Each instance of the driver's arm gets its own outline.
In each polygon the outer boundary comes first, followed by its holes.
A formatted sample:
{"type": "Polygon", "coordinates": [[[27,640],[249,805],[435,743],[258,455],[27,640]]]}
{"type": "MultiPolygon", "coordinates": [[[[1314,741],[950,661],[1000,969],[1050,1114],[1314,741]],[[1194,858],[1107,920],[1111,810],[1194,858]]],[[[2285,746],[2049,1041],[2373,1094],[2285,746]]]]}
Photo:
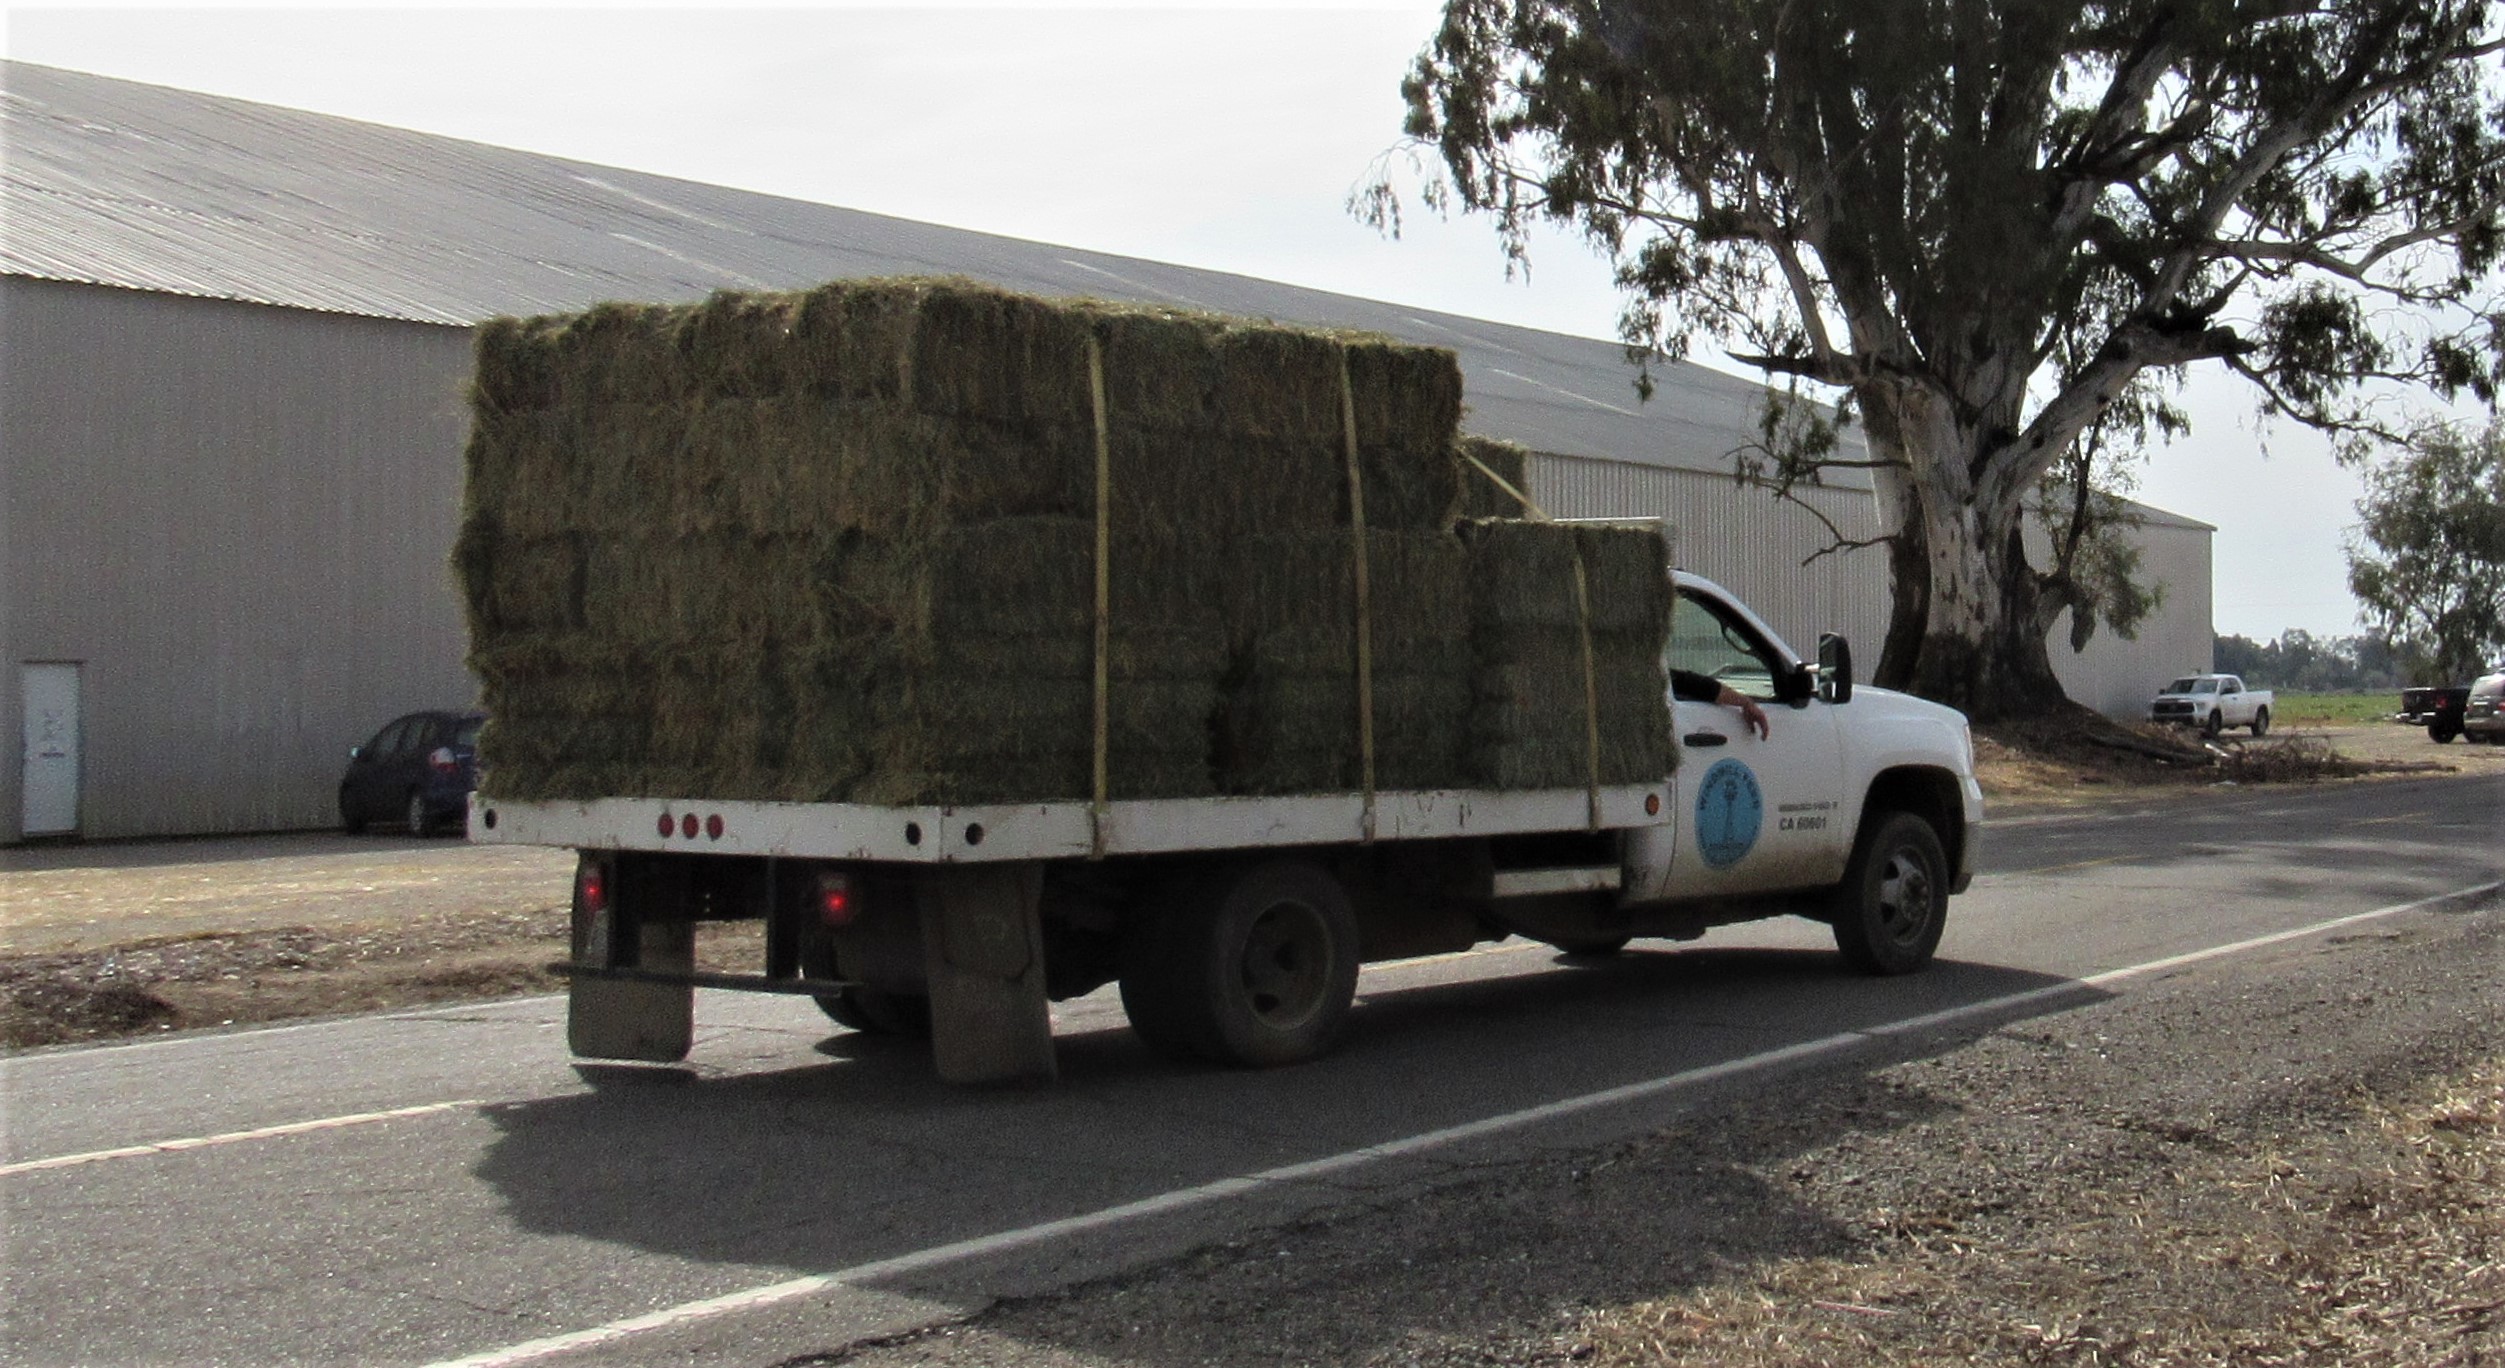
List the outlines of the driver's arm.
{"type": "Polygon", "coordinates": [[[1770,720],[1756,701],[1708,675],[1674,668],[1671,672],[1672,695],[1682,701],[1709,702],[1738,710],[1747,726],[1755,731],[1760,739],[1770,739],[1770,720]]]}

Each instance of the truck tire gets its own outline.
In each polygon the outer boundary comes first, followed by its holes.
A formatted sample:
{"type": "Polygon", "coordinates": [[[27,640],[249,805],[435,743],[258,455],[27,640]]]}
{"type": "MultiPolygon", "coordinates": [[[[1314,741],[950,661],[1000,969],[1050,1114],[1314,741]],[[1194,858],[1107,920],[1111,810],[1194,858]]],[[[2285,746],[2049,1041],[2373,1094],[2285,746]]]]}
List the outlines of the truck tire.
{"type": "Polygon", "coordinates": [[[827,1016],[839,1024],[867,1035],[927,1039],[932,1035],[929,999],[924,996],[890,992],[864,987],[847,987],[834,993],[814,996],[814,1000],[827,1016]]]}
{"type": "Polygon", "coordinates": [[[2428,723],[2427,732],[2431,740],[2438,744],[2448,744],[2462,733],[2459,724],[2445,720],[2439,720],[2428,723]]]}
{"type": "MultiPolygon", "coordinates": [[[[931,1034],[930,1004],[927,995],[879,989],[854,984],[826,994],[813,994],[812,999],[824,1014],[838,1024],[868,1035],[928,1039],[931,1034]]],[[[842,978],[832,947],[824,936],[805,936],[800,951],[803,970],[811,978],[830,980],[842,978]]]]}
{"type": "Polygon", "coordinates": [[[2213,710],[2207,717],[2201,728],[2202,736],[2209,738],[2218,738],[2223,730],[2223,717],[2219,711],[2213,710]]]}
{"type": "Polygon", "coordinates": [[[1949,882],[1948,864],[1939,836],[1927,820],[1906,811],[1881,811],[1866,819],[1845,877],[1837,887],[1830,918],[1837,947],[1851,967],[1868,974],[1897,975],[1918,971],[1929,964],[1944,930],[1949,882]]]}
{"type": "Polygon", "coordinates": [[[2270,714],[2268,708],[2264,707],[2257,711],[2250,727],[2250,732],[2253,737],[2260,738],[2267,732],[2270,724],[2270,714]]]}
{"type": "Polygon", "coordinates": [[[1151,1048],[1173,1059],[1196,1058],[1234,1067],[1275,1067],[1315,1058],[1335,1044],[1353,999],[1359,964],[1359,936],[1354,911],[1336,879],[1307,862],[1286,860],[1236,865],[1154,900],[1127,935],[1120,993],[1134,1030],[1151,1048]]]}

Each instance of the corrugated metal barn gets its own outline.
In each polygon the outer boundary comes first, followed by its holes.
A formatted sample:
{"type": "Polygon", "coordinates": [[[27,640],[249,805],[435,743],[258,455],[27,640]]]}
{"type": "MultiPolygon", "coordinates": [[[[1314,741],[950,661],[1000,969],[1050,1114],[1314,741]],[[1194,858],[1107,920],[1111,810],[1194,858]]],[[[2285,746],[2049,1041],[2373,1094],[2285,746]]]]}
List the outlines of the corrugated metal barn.
{"type": "MultiPolygon", "coordinates": [[[[573,310],[604,299],[693,300],[719,289],[796,288],[840,277],[956,273],[1048,294],[1122,298],[1386,333],[1456,349],[1468,381],[1470,430],[1532,447],[1531,494],[1557,516],[1657,516],[1676,523],[1682,563],[1732,586],[1800,647],[1823,629],[1847,631],[1873,660],[1885,619],[1885,566],[1874,551],[1808,559],[1827,539],[1817,518],[1735,483],[1730,455],[1753,435],[1763,390],[1695,365],[1667,367],[1646,403],[1618,346],[1233,276],[957,230],[17,62],[0,65],[0,662],[0,727],[23,743],[0,783],[0,839],[62,834],[108,837],[327,825],[346,749],[400,711],[470,702],[459,614],[446,564],[455,523],[471,325],[492,315],[573,310]]],[[[2083,657],[2056,650],[2073,697],[2113,712],[2136,710],[2155,681],[2211,659],[2209,527],[2156,512],[2138,536],[2166,606],[2132,644],[2100,638],[2083,657]]],[[[1808,495],[1848,537],[1876,530],[1869,491],[1841,484],[1808,495]]]]}

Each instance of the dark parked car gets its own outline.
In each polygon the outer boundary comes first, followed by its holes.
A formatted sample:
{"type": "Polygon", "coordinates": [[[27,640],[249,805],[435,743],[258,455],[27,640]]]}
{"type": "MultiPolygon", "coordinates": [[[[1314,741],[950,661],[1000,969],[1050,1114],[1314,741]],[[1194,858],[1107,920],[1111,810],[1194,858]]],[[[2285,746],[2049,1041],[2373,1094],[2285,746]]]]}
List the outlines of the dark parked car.
{"type": "Polygon", "coordinates": [[[2431,739],[2439,743],[2450,742],[2462,733],[2465,707],[2471,690],[2466,686],[2448,687],[2416,687],[2403,690],[2398,720],[2409,725],[2424,725],[2431,739]]]}
{"type": "Polygon", "coordinates": [[[350,764],[338,790],[341,827],[351,833],[363,830],[369,822],[389,821],[413,836],[466,825],[469,796],[477,782],[476,744],[485,716],[475,712],[428,711],[406,715],[383,726],[370,741],[349,751],[350,764]]]}

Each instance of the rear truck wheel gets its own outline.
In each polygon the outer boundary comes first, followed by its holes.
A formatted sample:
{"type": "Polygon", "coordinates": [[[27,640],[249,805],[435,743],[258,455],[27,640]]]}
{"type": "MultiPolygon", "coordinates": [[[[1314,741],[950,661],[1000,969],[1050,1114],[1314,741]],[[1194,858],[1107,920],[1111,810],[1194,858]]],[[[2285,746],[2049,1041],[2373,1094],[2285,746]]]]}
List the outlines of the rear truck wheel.
{"type": "Polygon", "coordinates": [[[1864,827],[1843,882],[1837,888],[1831,918],[1836,945],[1848,964],[1865,974],[1896,975],[1915,972],[1929,965],[1944,930],[1949,881],[1947,860],[1940,839],[1927,820],[1902,811],[1876,814],[1864,827]]]}
{"type": "Polygon", "coordinates": [[[353,836],[362,833],[367,823],[358,813],[351,800],[348,790],[343,787],[340,792],[338,802],[339,826],[342,833],[353,836]]]}
{"type": "Polygon", "coordinates": [[[2204,737],[2213,738],[2220,736],[2223,730],[2223,718],[2220,712],[2213,710],[2207,717],[2202,726],[2201,730],[2204,737]]]}
{"type": "Polygon", "coordinates": [[[407,797],[403,820],[406,834],[412,837],[424,837],[430,834],[433,824],[422,792],[414,790],[407,797]]]}
{"type": "Polygon", "coordinates": [[[831,1020],[866,1035],[924,1040],[931,1036],[930,1002],[926,996],[885,991],[866,987],[847,987],[835,993],[815,996],[814,1001],[831,1020]]]}
{"type": "MultiPolygon", "coordinates": [[[[812,1000],[833,1022],[867,1035],[927,1040],[932,1034],[930,1001],[927,995],[851,984],[831,993],[812,995],[812,1000]]],[[[811,978],[822,980],[842,979],[833,944],[824,933],[804,936],[800,950],[801,968],[811,978]]]]}
{"type": "Polygon", "coordinates": [[[2251,735],[2256,738],[2262,737],[2268,730],[2270,723],[2270,711],[2265,707],[2257,711],[2250,727],[2251,735]]]}
{"type": "Polygon", "coordinates": [[[1236,1067],[1275,1067],[1318,1057],[1337,1041],[1353,999],[1359,964],[1359,933],[1353,909],[1341,885],[1321,868],[1298,860],[1238,865],[1147,906],[1127,940],[1121,994],[1136,1033],[1157,1052],[1175,1058],[1195,1057],[1236,1067]]]}
{"type": "Polygon", "coordinates": [[[2427,727],[2427,732],[2431,740],[2439,745],[2449,743],[2462,733],[2458,724],[2447,721],[2431,721],[2427,727]]]}

